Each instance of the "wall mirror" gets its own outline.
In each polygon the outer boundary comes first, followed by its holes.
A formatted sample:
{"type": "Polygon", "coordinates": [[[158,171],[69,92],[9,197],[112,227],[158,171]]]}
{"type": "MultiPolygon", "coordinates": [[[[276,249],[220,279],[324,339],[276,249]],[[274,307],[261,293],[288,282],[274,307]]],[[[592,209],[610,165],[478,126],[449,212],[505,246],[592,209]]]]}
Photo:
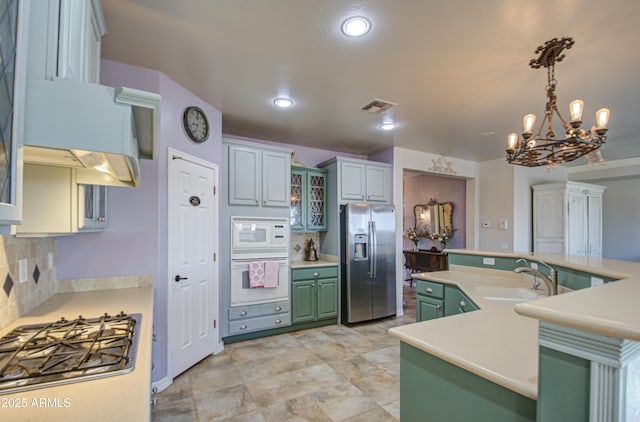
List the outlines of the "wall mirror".
{"type": "Polygon", "coordinates": [[[436,199],[431,199],[428,204],[418,204],[414,206],[415,225],[418,230],[423,233],[427,232],[432,233],[443,233],[448,229],[449,231],[453,229],[452,219],[453,207],[453,202],[438,203],[436,199]]]}

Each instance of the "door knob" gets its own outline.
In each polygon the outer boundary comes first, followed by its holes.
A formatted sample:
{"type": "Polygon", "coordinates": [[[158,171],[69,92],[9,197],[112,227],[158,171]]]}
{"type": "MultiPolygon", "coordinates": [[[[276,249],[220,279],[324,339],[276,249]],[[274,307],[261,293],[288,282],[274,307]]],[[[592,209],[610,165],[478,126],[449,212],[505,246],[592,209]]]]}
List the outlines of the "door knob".
{"type": "Polygon", "coordinates": [[[177,274],[174,278],[174,281],[177,282],[181,281],[182,280],[186,280],[189,278],[187,277],[182,277],[178,275],[177,274]]]}

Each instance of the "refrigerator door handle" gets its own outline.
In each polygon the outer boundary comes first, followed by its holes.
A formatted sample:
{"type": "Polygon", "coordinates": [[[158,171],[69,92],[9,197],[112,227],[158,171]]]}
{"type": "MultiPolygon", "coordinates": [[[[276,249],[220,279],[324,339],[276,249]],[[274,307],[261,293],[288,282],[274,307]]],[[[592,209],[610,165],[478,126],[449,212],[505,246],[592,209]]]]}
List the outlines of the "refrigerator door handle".
{"type": "Polygon", "coordinates": [[[369,220],[368,225],[368,240],[369,258],[369,271],[368,273],[369,277],[373,277],[374,267],[374,263],[375,252],[374,248],[373,229],[373,222],[369,220]]]}
{"type": "Polygon", "coordinates": [[[377,239],[376,226],[375,221],[371,221],[370,223],[370,227],[372,236],[372,244],[373,248],[372,253],[372,258],[371,262],[372,272],[371,277],[374,278],[376,277],[377,267],[377,239]]]}

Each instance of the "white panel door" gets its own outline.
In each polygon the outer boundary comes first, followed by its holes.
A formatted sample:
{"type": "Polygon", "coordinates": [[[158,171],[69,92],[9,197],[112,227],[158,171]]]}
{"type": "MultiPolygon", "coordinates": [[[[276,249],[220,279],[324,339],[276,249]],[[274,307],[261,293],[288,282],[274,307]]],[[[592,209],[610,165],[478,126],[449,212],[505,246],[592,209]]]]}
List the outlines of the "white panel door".
{"type": "Polygon", "coordinates": [[[602,201],[602,196],[590,195],[588,197],[588,256],[602,257],[602,219],[603,221],[602,210],[603,206],[602,201]]]}
{"type": "Polygon", "coordinates": [[[568,191],[567,195],[568,201],[567,241],[568,242],[567,251],[568,255],[582,256],[586,256],[588,241],[587,198],[585,194],[568,191]]]}
{"type": "Polygon", "coordinates": [[[169,168],[169,262],[169,342],[171,365],[171,376],[175,377],[214,351],[218,345],[217,306],[218,300],[217,275],[215,271],[214,259],[217,231],[217,200],[214,194],[214,187],[216,183],[216,169],[199,165],[181,158],[175,158],[170,161],[169,168]]]}

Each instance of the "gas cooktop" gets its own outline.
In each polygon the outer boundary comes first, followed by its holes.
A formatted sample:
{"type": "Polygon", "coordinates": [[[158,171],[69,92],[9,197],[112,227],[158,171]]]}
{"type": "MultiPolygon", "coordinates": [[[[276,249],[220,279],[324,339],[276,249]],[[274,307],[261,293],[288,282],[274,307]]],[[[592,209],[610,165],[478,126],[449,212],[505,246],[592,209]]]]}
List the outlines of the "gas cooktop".
{"type": "Polygon", "coordinates": [[[17,327],[0,339],[0,394],[5,394],[122,374],[133,371],[134,365],[141,314],[126,315],[122,312],[115,316],[105,315],[95,318],[85,318],[81,316],[72,320],[62,318],[55,322],[21,326],[17,327]]]}

